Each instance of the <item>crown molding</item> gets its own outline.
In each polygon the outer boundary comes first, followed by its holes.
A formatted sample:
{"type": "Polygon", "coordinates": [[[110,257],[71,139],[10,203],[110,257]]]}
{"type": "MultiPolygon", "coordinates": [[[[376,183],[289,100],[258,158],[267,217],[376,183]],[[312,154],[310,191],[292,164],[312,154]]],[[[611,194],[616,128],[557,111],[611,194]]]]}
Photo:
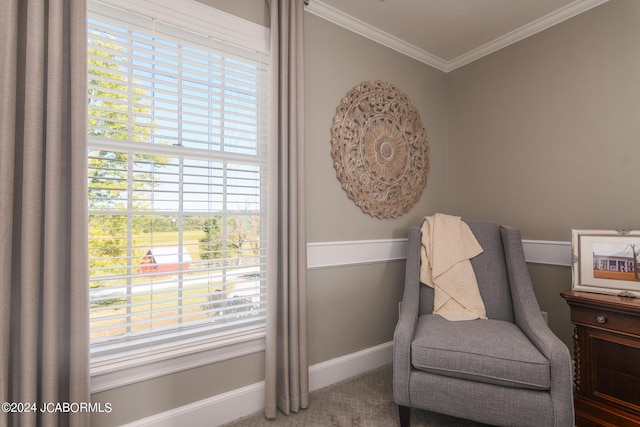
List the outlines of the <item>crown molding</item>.
{"type": "Polygon", "coordinates": [[[447,62],[438,57],[403,40],[379,29],[318,0],[311,0],[308,6],[305,7],[305,11],[310,13],[387,47],[442,71],[447,71],[447,62]]]}
{"type": "Polygon", "coordinates": [[[610,0],[576,0],[568,5],[511,32],[464,54],[450,61],[447,61],[409,43],[324,3],[320,0],[311,0],[305,10],[319,17],[419,61],[446,73],[465,65],[521,40],[526,38],[609,1],[610,0]]]}
{"type": "Polygon", "coordinates": [[[577,0],[572,3],[511,32],[464,54],[447,63],[447,71],[451,71],[455,69],[468,64],[483,57],[553,26],[609,1],[610,0],[577,0]]]}

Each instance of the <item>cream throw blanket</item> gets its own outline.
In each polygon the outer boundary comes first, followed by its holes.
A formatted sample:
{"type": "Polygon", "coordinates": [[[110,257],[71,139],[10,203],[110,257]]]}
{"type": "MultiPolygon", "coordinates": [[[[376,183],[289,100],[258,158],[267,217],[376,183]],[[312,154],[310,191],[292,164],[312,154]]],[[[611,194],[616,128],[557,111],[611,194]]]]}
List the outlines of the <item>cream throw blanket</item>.
{"type": "Polygon", "coordinates": [[[469,227],[458,217],[441,214],[425,217],[422,227],[421,266],[420,278],[421,282],[434,288],[434,314],[438,314],[449,320],[461,320],[486,319],[486,310],[480,294],[475,275],[469,260],[483,251],[469,227]]]}

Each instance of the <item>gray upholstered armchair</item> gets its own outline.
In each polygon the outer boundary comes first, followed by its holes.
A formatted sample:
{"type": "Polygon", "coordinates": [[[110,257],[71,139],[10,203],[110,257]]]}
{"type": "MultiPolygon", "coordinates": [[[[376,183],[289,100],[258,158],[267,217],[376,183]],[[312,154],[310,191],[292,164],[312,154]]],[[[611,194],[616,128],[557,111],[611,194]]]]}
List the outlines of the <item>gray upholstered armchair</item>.
{"type": "Polygon", "coordinates": [[[448,321],[433,313],[433,289],[420,283],[419,275],[420,267],[421,229],[417,227],[410,228],[402,311],[394,335],[393,385],[395,402],[399,405],[401,426],[408,426],[412,407],[495,425],[524,426],[574,426],[572,389],[572,362],[568,349],[549,329],[540,311],[531,283],[524,257],[520,231],[491,222],[465,220],[485,252],[470,260],[486,308],[488,320],[448,321]]]}

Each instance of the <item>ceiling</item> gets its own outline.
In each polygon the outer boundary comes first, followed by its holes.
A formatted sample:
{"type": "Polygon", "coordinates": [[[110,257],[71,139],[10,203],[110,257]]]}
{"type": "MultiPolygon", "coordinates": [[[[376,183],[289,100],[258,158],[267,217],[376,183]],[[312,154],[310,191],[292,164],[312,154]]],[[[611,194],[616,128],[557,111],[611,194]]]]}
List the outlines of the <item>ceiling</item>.
{"type": "Polygon", "coordinates": [[[310,0],[307,11],[312,13],[444,71],[450,71],[601,4],[609,0],[310,0]]]}

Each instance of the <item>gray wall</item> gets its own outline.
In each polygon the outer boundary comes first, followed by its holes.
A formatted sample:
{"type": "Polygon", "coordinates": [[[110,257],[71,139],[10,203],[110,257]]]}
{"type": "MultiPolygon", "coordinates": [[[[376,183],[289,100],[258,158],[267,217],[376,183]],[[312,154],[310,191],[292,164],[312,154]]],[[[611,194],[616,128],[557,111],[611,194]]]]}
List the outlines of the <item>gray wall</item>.
{"type": "MultiPolygon", "coordinates": [[[[569,241],[572,228],[638,228],[639,199],[634,191],[640,146],[640,76],[640,1],[614,0],[453,72],[447,75],[306,13],[306,135],[308,242],[380,239],[405,237],[407,227],[436,212],[496,220],[521,228],[524,238],[569,241]],[[387,80],[407,93],[421,113],[431,148],[431,170],[426,190],[416,206],[407,214],[394,220],[379,220],[362,213],[346,196],[335,176],[330,154],[330,128],[335,109],[346,92],[363,80],[387,80]]],[[[404,261],[378,264],[309,270],[308,276],[309,348],[312,365],[390,341],[397,316],[404,261]]],[[[93,400],[113,403],[112,414],[93,414],[93,426],[110,426],[148,416],[263,380],[264,355],[260,353],[175,374],[93,395],[93,400]]],[[[557,293],[570,287],[571,275],[568,267],[529,265],[540,307],[549,312],[550,327],[571,347],[571,329],[566,305],[557,293]]],[[[267,26],[267,8],[254,0],[200,0],[205,3],[267,26]]]]}
{"type": "Polygon", "coordinates": [[[632,0],[613,0],[576,17],[464,67],[449,73],[449,179],[450,209],[467,216],[496,218],[520,228],[525,238],[569,241],[572,228],[639,228],[640,198],[636,192],[640,149],[640,49],[640,2],[632,0]]]}
{"type": "MultiPolygon", "coordinates": [[[[463,216],[494,219],[520,228],[525,239],[570,241],[572,228],[640,229],[640,198],[636,192],[640,154],[640,2],[632,0],[612,0],[587,12],[448,74],[449,124],[449,210],[463,216]]],[[[542,308],[548,311],[550,326],[571,347],[571,335],[568,308],[558,293],[572,285],[570,268],[532,265],[530,269],[536,292],[542,308]]]]}

